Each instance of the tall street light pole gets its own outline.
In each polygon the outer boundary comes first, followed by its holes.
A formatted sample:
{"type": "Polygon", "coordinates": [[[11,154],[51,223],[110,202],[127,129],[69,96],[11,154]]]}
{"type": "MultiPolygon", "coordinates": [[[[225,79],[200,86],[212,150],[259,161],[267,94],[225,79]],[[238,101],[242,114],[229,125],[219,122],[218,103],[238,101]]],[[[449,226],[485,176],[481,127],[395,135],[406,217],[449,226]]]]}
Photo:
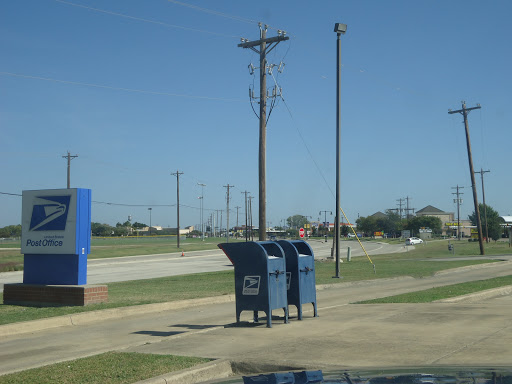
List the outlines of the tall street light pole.
{"type": "Polygon", "coordinates": [[[346,33],[347,28],[347,24],[336,23],[334,29],[337,34],[337,82],[336,127],[336,194],[335,235],[335,246],[336,268],[336,273],[335,278],[340,278],[340,256],[339,252],[340,244],[340,160],[341,118],[340,110],[341,108],[341,38],[340,40],[341,35],[346,33]]]}

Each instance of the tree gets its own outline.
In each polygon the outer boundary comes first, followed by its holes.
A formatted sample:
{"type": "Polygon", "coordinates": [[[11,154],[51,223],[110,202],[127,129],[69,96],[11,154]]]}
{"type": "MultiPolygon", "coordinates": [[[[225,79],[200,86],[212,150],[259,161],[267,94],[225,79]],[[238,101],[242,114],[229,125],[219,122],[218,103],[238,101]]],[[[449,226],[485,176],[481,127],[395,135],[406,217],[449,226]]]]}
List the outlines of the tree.
{"type": "MultiPolygon", "coordinates": [[[[486,204],[485,207],[486,208],[487,224],[489,236],[492,239],[496,241],[500,238],[503,231],[501,225],[504,221],[499,215],[499,213],[493,209],[493,208],[486,204]]],[[[479,204],[479,208],[480,212],[483,235],[485,238],[485,228],[486,220],[484,214],[484,204],[479,204]]],[[[469,217],[470,222],[471,221],[472,225],[476,225],[476,215],[474,211],[469,217]]]]}
{"type": "Polygon", "coordinates": [[[91,231],[93,236],[98,236],[102,237],[111,236],[114,232],[115,228],[107,224],[104,224],[92,222],[91,225],[91,231]]]}
{"type": "Polygon", "coordinates": [[[361,217],[356,220],[357,228],[357,229],[365,234],[365,236],[372,236],[374,232],[378,229],[377,223],[375,217],[371,216],[367,217],[361,217]]]}
{"type": "Polygon", "coordinates": [[[306,226],[304,225],[309,223],[309,222],[306,216],[301,215],[297,214],[298,215],[291,216],[287,218],[287,223],[289,227],[294,228],[300,228],[306,226]]]}
{"type": "Polygon", "coordinates": [[[403,222],[398,213],[391,210],[386,210],[386,222],[383,228],[381,228],[384,232],[390,234],[394,237],[398,234],[400,233],[403,228],[403,222]]]}
{"type": "Polygon", "coordinates": [[[0,237],[3,238],[20,237],[21,235],[21,225],[10,225],[3,228],[0,228],[0,237]]]}
{"type": "Polygon", "coordinates": [[[413,231],[413,233],[418,233],[421,228],[427,228],[431,229],[433,234],[440,234],[442,231],[442,222],[439,217],[431,216],[416,216],[409,219],[407,223],[407,228],[413,231]]]}
{"type": "Polygon", "coordinates": [[[142,223],[136,222],[134,223],[133,223],[132,227],[135,229],[141,229],[149,226],[147,225],[142,223]]]}
{"type": "Polygon", "coordinates": [[[341,231],[340,229],[341,236],[346,237],[348,235],[349,231],[348,226],[344,225],[342,226],[341,227],[341,231]]]}

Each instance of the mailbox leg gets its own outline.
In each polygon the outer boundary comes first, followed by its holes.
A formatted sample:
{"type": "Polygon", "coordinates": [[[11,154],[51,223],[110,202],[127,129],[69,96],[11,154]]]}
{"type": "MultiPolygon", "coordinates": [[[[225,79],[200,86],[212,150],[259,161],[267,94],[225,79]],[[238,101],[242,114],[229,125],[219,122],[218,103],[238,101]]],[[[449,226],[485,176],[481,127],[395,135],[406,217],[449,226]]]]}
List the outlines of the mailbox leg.
{"type": "Polygon", "coordinates": [[[317,304],[316,301],[312,303],[314,308],[314,317],[319,317],[318,314],[317,308],[317,304]]]}
{"type": "Polygon", "coordinates": [[[298,316],[298,320],[302,320],[302,306],[300,302],[297,306],[298,316]]]}
{"type": "Polygon", "coordinates": [[[265,310],[265,312],[267,316],[267,328],[271,328],[272,326],[272,311],[270,307],[269,306],[266,312],[265,310]]]}
{"type": "Polygon", "coordinates": [[[253,314],[253,319],[255,323],[258,323],[259,322],[258,311],[254,311],[253,314]]]}
{"type": "Polygon", "coordinates": [[[288,307],[285,307],[283,308],[284,312],[285,319],[284,323],[286,324],[289,323],[289,316],[288,307]]]}

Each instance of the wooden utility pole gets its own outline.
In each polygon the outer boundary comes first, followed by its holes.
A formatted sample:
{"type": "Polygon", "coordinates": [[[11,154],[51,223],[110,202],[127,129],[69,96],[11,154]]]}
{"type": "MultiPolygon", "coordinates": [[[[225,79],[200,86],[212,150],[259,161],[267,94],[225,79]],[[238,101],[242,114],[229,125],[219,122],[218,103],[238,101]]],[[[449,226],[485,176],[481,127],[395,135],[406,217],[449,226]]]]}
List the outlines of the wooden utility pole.
{"type": "Polygon", "coordinates": [[[70,168],[71,160],[78,157],[78,155],[70,155],[70,153],[68,150],[67,155],[61,157],[63,158],[67,158],[67,189],[70,189],[70,168]]]}
{"type": "Polygon", "coordinates": [[[491,171],[489,170],[484,171],[481,167],[481,171],[477,171],[474,173],[480,173],[481,177],[482,187],[483,200],[484,212],[485,225],[486,235],[486,240],[487,244],[489,242],[488,227],[486,209],[485,195],[484,182],[484,173],[487,173],[491,171]]]}
{"type": "Polygon", "coordinates": [[[266,240],[266,149],[266,119],[267,93],[266,82],[267,64],[266,55],[281,41],[290,39],[279,31],[276,37],[266,38],[267,24],[263,28],[260,22],[260,39],[256,41],[250,41],[246,39],[242,39],[242,43],[237,47],[248,48],[260,55],[260,92],[259,103],[260,107],[259,120],[259,207],[259,240],[262,241],[266,240]],[[255,47],[259,46],[259,50],[255,47]]]}
{"type": "Polygon", "coordinates": [[[235,186],[229,184],[223,187],[227,188],[227,194],[226,199],[227,203],[226,214],[227,221],[226,234],[226,242],[229,242],[229,208],[230,192],[230,188],[232,188],[235,186]]]}
{"type": "Polygon", "coordinates": [[[247,197],[248,198],[247,194],[249,193],[248,191],[244,191],[240,193],[243,193],[245,196],[245,237],[246,243],[248,240],[248,201],[247,197]]]}
{"type": "Polygon", "coordinates": [[[456,192],[452,193],[457,195],[456,201],[457,203],[457,236],[458,240],[461,240],[460,231],[460,206],[461,202],[460,195],[464,193],[460,192],[459,193],[459,189],[463,189],[465,187],[460,187],[457,185],[456,187],[452,187],[452,189],[456,189],[456,192]]]}
{"type": "Polygon", "coordinates": [[[454,111],[449,110],[449,114],[459,113],[463,115],[464,121],[466,138],[468,157],[472,187],[473,197],[477,224],[479,241],[480,253],[481,255],[485,255],[485,250],[484,250],[482,229],[476,187],[475,177],[475,173],[473,167],[472,155],[468,123],[467,114],[472,110],[479,109],[482,107],[478,103],[476,107],[466,108],[465,101],[462,101],[462,109],[454,111]]]}
{"type": "Polygon", "coordinates": [[[174,173],[172,173],[170,174],[177,177],[177,248],[180,248],[180,232],[179,207],[179,176],[183,174],[183,172],[179,172],[179,170],[178,170],[174,173]]]}

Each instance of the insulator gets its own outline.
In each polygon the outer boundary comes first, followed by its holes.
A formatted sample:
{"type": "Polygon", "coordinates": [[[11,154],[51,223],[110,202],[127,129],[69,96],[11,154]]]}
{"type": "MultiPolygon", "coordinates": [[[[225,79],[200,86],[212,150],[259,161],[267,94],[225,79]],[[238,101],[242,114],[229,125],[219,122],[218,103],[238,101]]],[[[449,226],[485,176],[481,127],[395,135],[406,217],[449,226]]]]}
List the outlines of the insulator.
{"type": "Polygon", "coordinates": [[[278,67],[278,72],[281,73],[282,73],[284,69],[285,63],[281,61],[278,67]]]}

